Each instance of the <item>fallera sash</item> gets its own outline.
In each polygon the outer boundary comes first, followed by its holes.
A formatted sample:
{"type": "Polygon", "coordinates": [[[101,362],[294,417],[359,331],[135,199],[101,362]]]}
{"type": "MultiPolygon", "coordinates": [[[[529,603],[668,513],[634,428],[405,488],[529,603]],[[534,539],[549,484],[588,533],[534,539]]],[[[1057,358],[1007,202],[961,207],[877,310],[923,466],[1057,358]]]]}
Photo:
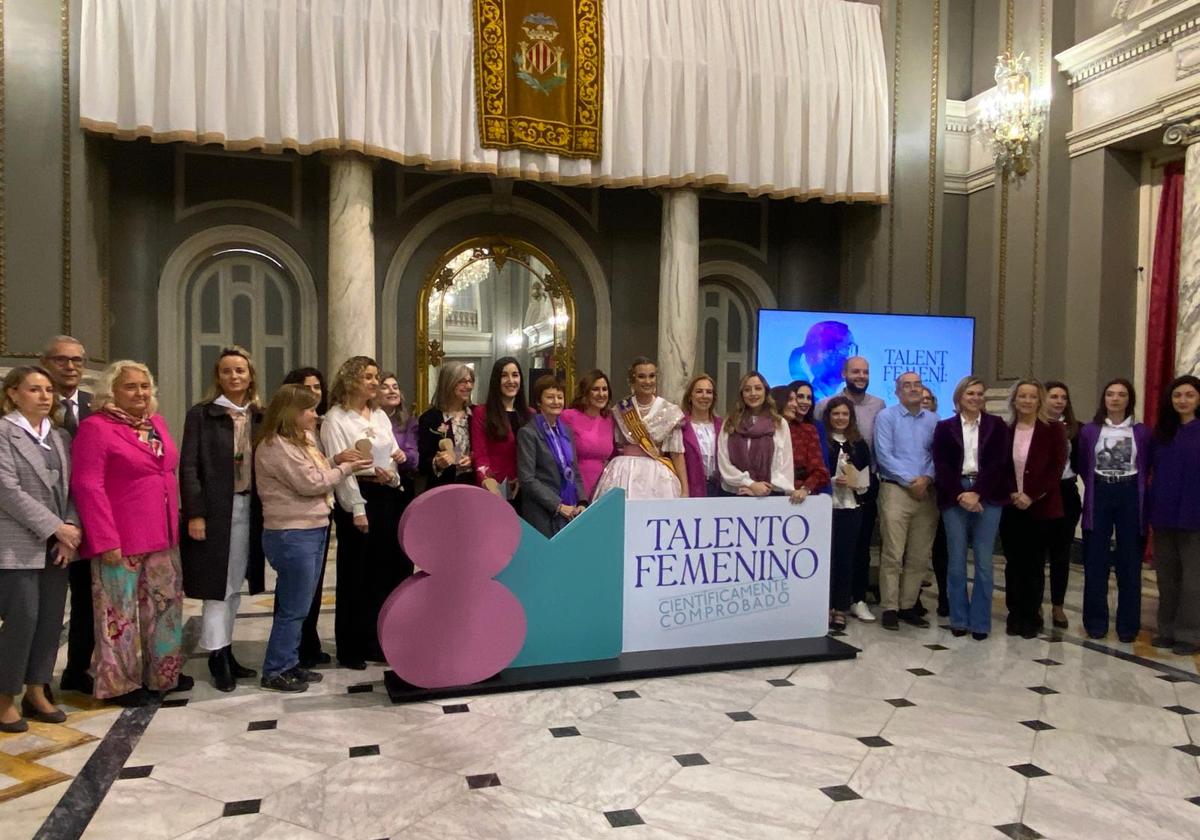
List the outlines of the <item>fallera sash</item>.
{"type": "Polygon", "coordinates": [[[661,452],[651,437],[636,406],[634,397],[630,396],[618,403],[618,409],[626,430],[645,454],[649,457],[661,463],[670,470],[675,477],[679,478],[673,462],[661,452]]]}

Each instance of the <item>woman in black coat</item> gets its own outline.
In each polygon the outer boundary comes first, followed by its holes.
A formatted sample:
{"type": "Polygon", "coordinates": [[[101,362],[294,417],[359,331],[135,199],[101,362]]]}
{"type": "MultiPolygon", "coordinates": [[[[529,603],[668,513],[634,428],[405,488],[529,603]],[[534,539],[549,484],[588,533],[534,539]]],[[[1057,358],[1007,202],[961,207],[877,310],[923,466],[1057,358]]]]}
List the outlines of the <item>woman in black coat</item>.
{"type": "Polygon", "coordinates": [[[451,484],[475,484],[475,474],[469,426],[472,392],[475,383],[474,372],[466,365],[459,362],[446,362],[441,366],[431,407],[418,417],[418,452],[419,470],[426,480],[426,489],[451,484]]]}
{"type": "Polygon", "coordinates": [[[186,417],[180,453],[180,485],[183,516],[187,527],[181,543],[184,594],[204,601],[200,647],[209,652],[209,666],[215,686],[222,691],[233,691],[236,678],[256,677],[256,672],[239,664],[232,654],[231,643],[243,580],[248,582],[250,595],[264,591],[261,505],[254,490],[252,443],[262,416],[258,403],[255,373],[248,352],[238,347],[224,348],[215,365],[211,389],[205,400],[191,408],[186,417]]]}

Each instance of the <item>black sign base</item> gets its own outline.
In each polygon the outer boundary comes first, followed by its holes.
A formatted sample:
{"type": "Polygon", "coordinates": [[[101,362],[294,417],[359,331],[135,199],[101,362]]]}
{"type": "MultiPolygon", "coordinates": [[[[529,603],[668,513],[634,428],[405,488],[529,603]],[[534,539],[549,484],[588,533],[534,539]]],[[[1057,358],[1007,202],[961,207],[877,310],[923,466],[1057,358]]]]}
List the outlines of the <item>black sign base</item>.
{"type": "Polygon", "coordinates": [[[611,659],[507,669],[489,679],[469,685],[444,688],[421,688],[407,683],[390,670],[384,673],[385,686],[392,703],[406,703],[469,695],[478,695],[654,677],[700,672],[850,659],[856,657],[858,649],[837,639],[823,636],[814,638],[746,643],[627,653],[611,659]]]}

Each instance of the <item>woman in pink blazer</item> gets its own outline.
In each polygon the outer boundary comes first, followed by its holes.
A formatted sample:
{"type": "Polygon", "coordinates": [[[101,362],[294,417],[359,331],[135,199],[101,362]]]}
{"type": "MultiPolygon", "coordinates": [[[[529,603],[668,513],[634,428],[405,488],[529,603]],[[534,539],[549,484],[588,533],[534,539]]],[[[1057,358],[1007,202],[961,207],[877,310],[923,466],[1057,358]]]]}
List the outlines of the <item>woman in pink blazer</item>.
{"type": "Polygon", "coordinates": [[[179,505],[176,473],[179,457],[164,420],[158,413],[152,376],[146,366],[134,361],[117,361],[105,371],[92,402],[92,415],[81,422],[72,446],[73,471],[71,484],[84,534],[79,553],[91,561],[96,630],[95,671],[95,696],[125,706],[145,705],[154,699],[151,692],[182,691],[192,687],[192,678],[181,675],[182,579],[177,547],[179,543],[179,505]]]}

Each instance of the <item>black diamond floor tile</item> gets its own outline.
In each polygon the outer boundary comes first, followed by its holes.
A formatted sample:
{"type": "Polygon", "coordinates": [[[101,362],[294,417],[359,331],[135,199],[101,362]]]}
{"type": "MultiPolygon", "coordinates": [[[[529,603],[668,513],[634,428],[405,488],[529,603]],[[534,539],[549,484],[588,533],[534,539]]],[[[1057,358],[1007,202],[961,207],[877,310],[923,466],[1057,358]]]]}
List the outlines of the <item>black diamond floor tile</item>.
{"type": "Polygon", "coordinates": [[[1174,674],[1163,674],[1156,677],[1159,679],[1169,683],[1178,683],[1184,682],[1188,681],[1184,678],[1174,674]]]}
{"type": "Polygon", "coordinates": [[[468,788],[473,790],[488,787],[502,786],[500,780],[496,773],[483,774],[467,776],[466,780],[468,784],[468,788]]]}
{"type": "Polygon", "coordinates": [[[928,670],[924,668],[911,668],[907,671],[917,676],[931,676],[935,675],[934,672],[928,670]]]}
{"type": "Polygon", "coordinates": [[[226,817],[256,814],[260,812],[261,799],[250,799],[226,803],[223,812],[222,816],[226,817]]]}
{"type": "Polygon", "coordinates": [[[873,748],[888,747],[893,744],[880,736],[866,736],[856,739],[867,746],[873,748]]]}
{"type": "Polygon", "coordinates": [[[256,731],[273,730],[277,728],[277,720],[273,719],[269,720],[250,721],[247,727],[247,731],[256,731]]]}
{"type": "Polygon", "coordinates": [[[946,646],[940,644],[935,643],[923,645],[924,647],[932,651],[943,651],[950,649],[946,646]]]}
{"type": "Polygon", "coordinates": [[[686,767],[700,766],[710,764],[701,753],[692,753],[690,754],[683,754],[674,756],[675,759],[681,766],[686,767]]]}
{"type": "Polygon", "coordinates": [[[1187,801],[1200,807],[1200,796],[1194,796],[1196,797],[1191,797],[1187,799],[1187,801]]]}
{"type": "Polygon", "coordinates": [[[727,716],[731,719],[737,722],[744,722],[756,720],[756,717],[748,711],[736,711],[734,712],[728,712],[727,716]]]}
{"type": "Polygon", "coordinates": [[[579,736],[580,734],[579,730],[573,726],[569,726],[567,727],[554,727],[549,730],[553,737],[558,738],[579,736]]]}
{"type": "Polygon", "coordinates": [[[466,713],[470,711],[468,704],[454,704],[442,706],[444,714],[466,713]]]}
{"type": "Polygon", "coordinates": [[[821,788],[820,791],[836,802],[841,802],[862,799],[861,795],[848,786],[842,785],[821,788]]]}
{"type": "Polygon", "coordinates": [[[633,690],[621,690],[612,692],[616,698],[620,700],[637,699],[641,696],[637,691],[633,690]]]}
{"type": "Polygon", "coordinates": [[[789,687],[795,685],[790,680],[782,678],[777,679],[771,679],[766,681],[771,685],[777,687],[789,687]]]}
{"type": "Polygon", "coordinates": [[[1010,766],[1010,769],[1014,770],[1027,778],[1038,778],[1051,775],[1048,771],[1046,771],[1034,764],[1026,763],[1010,766]]]}
{"type": "Polygon", "coordinates": [[[1057,666],[1062,664],[1061,662],[1048,657],[1046,658],[1041,658],[1033,660],[1037,663],[1048,666],[1057,666]]]}
{"type": "Polygon", "coordinates": [[[187,706],[189,702],[189,698],[170,698],[163,700],[160,704],[160,708],[181,708],[187,706]]]}
{"type": "Polygon", "coordinates": [[[1052,695],[1060,693],[1047,686],[1031,686],[1027,689],[1041,695],[1052,695]]]}
{"type": "Polygon", "coordinates": [[[1195,757],[1200,757],[1200,746],[1193,744],[1185,744],[1174,747],[1176,749],[1188,755],[1195,757]]]}
{"type": "Polygon", "coordinates": [[[1191,708],[1180,705],[1171,705],[1173,706],[1163,707],[1167,710],[1184,716],[1197,714],[1197,712],[1191,708]]]}
{"type": "Polygon", "coordinates": [[[635,809],[629,809],[625,810],[617,810],[604,812],[604,815],[613,828],[629,827],[644,824],[644,820],[640,816],[635,809]]]}
{"type": "Polygon", "coordinates": [[[149,777],[153,769],[153,765],[142,765],[140,766],[128,766],[121,769],[118,779],[136,779],[149,777]]]}
{"type": "Polygon", "coordinates": [[[994,826],[997,830],[1012,840],[1043,840],[1044,836],[1032,828],[1022,823],[1014,823],[1004,825],[994,826]]]}
{"type": "Polygon", "coordinates": [[[904,698],[892,698],[885,701],[897,708],[903,708],[916,706],[916,704],[904,698]]]}
{"type": "Polygon", "coordinates": [[[368,693],[373,692],[374,688],[373,684],[355,684],[347,687],[347,694],[368,693]]]}
{"type": "Polygon", "coordinates": [[[380,754],[380,749],[378,745],[363,745],[359,746],[353,746],[349,748],[349,758],[355,758],[371,756],[376,756],[380,754]]]}
{"type": "Polygon", "coordinates": [[[1021,724],[1035,731],[1050,731],[1055,729],[1054,726],[1040,720],[1029,720],[1025,721],[1021,721],[1021,724]]]}

